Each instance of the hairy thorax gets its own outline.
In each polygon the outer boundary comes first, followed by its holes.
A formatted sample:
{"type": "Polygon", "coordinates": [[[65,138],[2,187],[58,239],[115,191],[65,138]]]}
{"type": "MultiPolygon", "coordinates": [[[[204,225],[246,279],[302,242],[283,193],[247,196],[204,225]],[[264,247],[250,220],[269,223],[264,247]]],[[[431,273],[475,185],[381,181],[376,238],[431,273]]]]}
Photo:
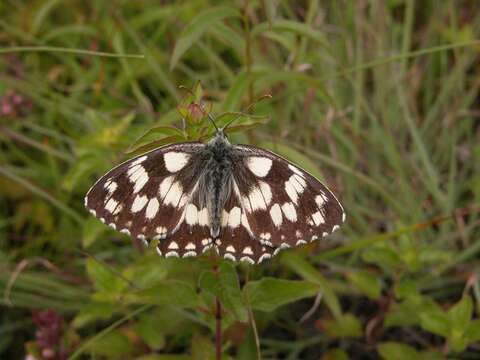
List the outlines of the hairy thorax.
{"type": "Polygon", "coordinates": [[[219,236],[221,225],[222,212],[230,195],[233,185],[232,169],[235,158],[232,146],[222,134],[218,134],[206,145],[203,156],[205,156],[206,164],[199,182],[199,188],[200,204],[206,206],[208,210],[210,221],[211,237],[216,238],[219,236]]]}

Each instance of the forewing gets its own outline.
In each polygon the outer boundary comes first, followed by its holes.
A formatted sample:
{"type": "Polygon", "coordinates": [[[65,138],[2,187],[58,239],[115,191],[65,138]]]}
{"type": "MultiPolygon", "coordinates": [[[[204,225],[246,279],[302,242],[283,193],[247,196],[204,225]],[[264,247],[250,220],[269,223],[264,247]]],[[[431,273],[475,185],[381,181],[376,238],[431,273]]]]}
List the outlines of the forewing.
{"type": "Polygon", "coordinates": [[[240,145],[234,147],[238,160],[234,166],[234,175],[238,193],[246,212],[247,220],[253,236],[263,244],[277,248],[284,248],[300,245],[326,236],[336,230],[345,219],[343,208],[329,189],[310,174],[275,154],[253,146],[240,145]]]}
{"type": "Polygon", "coordinates": [[[176,231],[191,193],[195,190],[195,186],[203,164],[201,157],[201,151],[204,145],[200,143],[181,143],[162,147],[127,161],[118,166],[99,179],[88,192],[85,199],[85,205],[93,215],[113,228],[137,238],[144,240],[150,238],[164,238],[176,231]]]}

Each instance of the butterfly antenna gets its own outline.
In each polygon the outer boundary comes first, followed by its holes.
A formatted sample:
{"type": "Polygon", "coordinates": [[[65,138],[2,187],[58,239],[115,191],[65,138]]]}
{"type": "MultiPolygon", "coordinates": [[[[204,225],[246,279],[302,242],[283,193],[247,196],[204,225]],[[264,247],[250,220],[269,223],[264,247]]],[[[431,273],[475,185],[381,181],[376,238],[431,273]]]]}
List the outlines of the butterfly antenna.
{"type": "Polygon", "coordinates": [[[239,115],[238,115],[227,123],[227,124],[222,127],[222,131],[225,131],[232,123],[238,119],[243,115],[244,115],[243,113],[239,115]]]}
{"type": "Polygon", "coordinates": [[[210,112],[209,114],[208,112],[208,117],[212,123],[217,132],[219,131],[219,128],[217,127],[213,117],[210,112]]]}

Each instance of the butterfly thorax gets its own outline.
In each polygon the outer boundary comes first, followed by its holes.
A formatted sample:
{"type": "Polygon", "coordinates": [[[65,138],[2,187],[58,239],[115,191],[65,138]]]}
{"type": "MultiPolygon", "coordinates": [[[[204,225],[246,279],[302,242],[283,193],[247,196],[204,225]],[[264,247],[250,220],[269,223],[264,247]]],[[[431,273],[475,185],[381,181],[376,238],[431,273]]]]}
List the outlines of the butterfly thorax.
{"type": "Polygon", "coordinates": [[[199,189],[200,203],[203,203],[207,207],[210,219],[210,230],[212,238],[218,238],[220,231],[222,214],[225,204],[231,193],[233,181],[232,172],[233,163],[235,159],[232,145],[220,131],[211,141],[206,144],[204,151],[205,167],[199,180],[199,189]]]}

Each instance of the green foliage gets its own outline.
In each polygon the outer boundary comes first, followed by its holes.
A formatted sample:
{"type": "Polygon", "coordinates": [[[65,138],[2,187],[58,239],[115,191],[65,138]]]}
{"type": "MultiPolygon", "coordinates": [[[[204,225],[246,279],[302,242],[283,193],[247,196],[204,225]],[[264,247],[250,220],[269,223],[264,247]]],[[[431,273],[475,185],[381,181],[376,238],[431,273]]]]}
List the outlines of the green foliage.
{"type": "Polygon", "coordinates": [[[480,178],[480,148],[478,137],[480,5],[476,2],[392,0],[283,2],[279,1],[229,2],[194,0],[181,2],[131,1],[60,2],[60,1],[0,2],[0,307],[0,358],[26,358],[26,352],[41,360],[46,345],[36,337],[58,326],[55,342],[44,354],[63,350],[73,358],[166,360],[214,358],[215,297],[222,303],[223,358],[255,359],[258,340],[263,358],[344,359],[368,356],[389,359],[478,359],[480,336],[479,228],[480,178]],[[348,217],[340,231],[321,241],[285,251],[258,267],[239,266],[204,255],[198,259],[161,259],[153,249],[138,250],[127,237],[105,226],[83,209],[84,194],[99,176],[131,156],[171,142],[206,140],[215,132],[209,114],[234,143],[248,143],[271,149],[326,182],[343,203],[348,217]],[[39,311],[53,309],[57,317],[39,311]],[[37,319],[47,315],[47,326],[37,319]]]}

